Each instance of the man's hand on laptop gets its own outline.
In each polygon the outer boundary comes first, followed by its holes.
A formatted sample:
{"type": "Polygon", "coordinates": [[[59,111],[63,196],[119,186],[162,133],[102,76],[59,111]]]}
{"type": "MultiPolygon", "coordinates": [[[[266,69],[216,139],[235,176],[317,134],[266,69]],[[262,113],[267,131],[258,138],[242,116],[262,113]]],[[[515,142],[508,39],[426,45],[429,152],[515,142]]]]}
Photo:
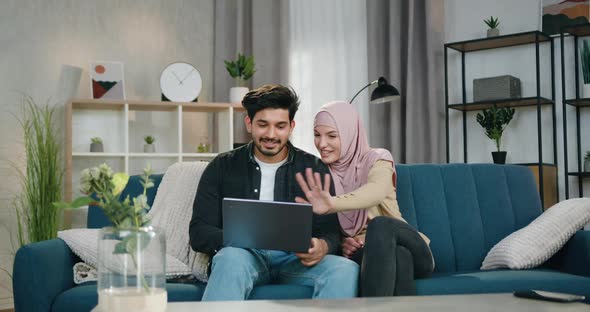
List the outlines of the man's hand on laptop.
{"type": "Polygon", "coordinates": [[[312,266],[320,262],[323,258],[328,252],[328,245],[325,240],[316,238],[311,238],[311,246],[307,253],[296,253],[296,255],[300,260],[303,265],[308,266],[312,266]]]}

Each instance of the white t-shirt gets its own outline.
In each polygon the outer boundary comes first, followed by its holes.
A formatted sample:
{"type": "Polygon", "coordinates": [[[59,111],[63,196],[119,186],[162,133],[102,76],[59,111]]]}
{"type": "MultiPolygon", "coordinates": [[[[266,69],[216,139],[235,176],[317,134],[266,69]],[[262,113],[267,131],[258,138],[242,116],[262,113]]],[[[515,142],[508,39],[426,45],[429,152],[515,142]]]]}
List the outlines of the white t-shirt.
{"type": "Polygon", "coordinates": [[[266,163],[254,156],[255,159],[259,166],[261,173],[261,181],[259,198],[260,200],[273,201],[274,199],[274,194],[275,178],[276,172],[280,166],[286,162],[287,158],[277,163],[266,163]]]}

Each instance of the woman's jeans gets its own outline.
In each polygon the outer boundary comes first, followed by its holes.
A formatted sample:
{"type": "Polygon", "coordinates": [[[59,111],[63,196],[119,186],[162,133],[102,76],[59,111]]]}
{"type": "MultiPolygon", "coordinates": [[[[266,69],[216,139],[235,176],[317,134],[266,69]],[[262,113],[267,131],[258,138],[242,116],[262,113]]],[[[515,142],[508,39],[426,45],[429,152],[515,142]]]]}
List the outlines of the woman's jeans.
{"type": "Polygon", "coordinates": [[[313,298],[349,298],[357,296],[359,269],[358,264],[343,257],[331,255],[327,255],[316,265],[309,267],[303,265],[293,253],[272,250],[247,249],[231,247],[224,247],[212,258],[212,270],[203,296],[201,301],[238,300],[246,300],[255,286],[269,284],[292,284],[309,286],[313,288],[313,298]]]}
{"type": "Polygon", "coordinates": [[[352,259],[361,264],[360,295],[364,297],[414,295],[416,291],[414,278],[428,277],[433,270],[434,265],[430,248],[414,228],[405,222],[394,218],[381,216],[375,218],[369,222],[365,239],[364,250],[359,250],[353,255],[352,259]]]}

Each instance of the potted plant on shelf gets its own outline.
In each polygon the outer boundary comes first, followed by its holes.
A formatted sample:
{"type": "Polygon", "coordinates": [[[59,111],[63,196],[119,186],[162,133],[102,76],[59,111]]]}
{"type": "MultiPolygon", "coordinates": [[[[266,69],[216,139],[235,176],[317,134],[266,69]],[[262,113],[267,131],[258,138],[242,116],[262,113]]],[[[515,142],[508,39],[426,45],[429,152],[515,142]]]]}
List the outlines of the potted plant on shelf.
{"type": "Polygon", "coordinates": [[[583,44],[580,48],[581,68],[583,78],[583,82],[582,89],[580,95],[583,98],[590,98],[590,46],[587,40],[583,40],[583,44]]]}
{"type": "Polygon", "coordinates": [[[497,151],[491,153],[495,164],[505,164],[507,151],[500,151],[501,139],[504,131],[506,127],[512,119],[515,113],[515,109],[507,107],[499,108],[495,104],[489,109],[484,109],[482,113],[478,113],[476,117],[477,121],[485,130],[486,136],[496,142],[497,151]]]}
{"type": "Polygon", "coordinates": [[[586,152],[584,159],[584,172],[590,172],[590,150],[586,152]]]}
{"type": "Polygon", "coordinates": [[[226,69],[231,77],[235,79],[236,85],[235,87],[230,88],[230,103],[241,103],[244,96],[249,90],[245,85],[246,81],[252,78],[253,74],[256,72],[255,68],[254,57],[252,56],[247,57],[239,53],[235,61],[230,61],[226,60],[224,61],[226,69]]]}
{"type": "Polygon", "coordinates": [[[487,37],[494,37],[499,35],[499,31],[498,27],[500,23],[497,17],[495,19],[492,15],[489,19],[484,19],[484,23],[490,28],[487,31],[487,37]]]}
{"type": "Polygon", "coordinates": [[[154,153],[155,151],[155,146],[154,141],[155,143],[155,137],[149,135],[144,137],[144,140],[146,144],[144,146],[144,152],[147,153],[154,153]]]}
{"type": "Polygon", "coordinates": [[[146,191],[155,185],[150,178],[151,172],[150,166],[144,170],[141,179],[143,193],[131,200],[128,195],[125,199],[119,198],[129,180],[129,176],[124,173],[114,173],[108,165],[103,163],[97,167],[83,169],[81,176],[81,192],[87,196],[78,198],[70,203],[56,202],[54,206],[64,208],[76,208],[95,201],[114,226],[101,228],[97,245],[98,251],[98,279],[97,283],[99,311],[135,311],[140,307],[149,306],[150,311],[166,311],[167,299],[165,274],[166,258],[166,241],[164,231],[151,226],[146,214],[149,209],[146,191]]]}
{"type": "Polygon", "coordinates": [[[90,152],[103,152],[104,150],[103,146],[103,142],[101,138],[99,137],[94,137],[92,138],[91,139],[90,152]]]}

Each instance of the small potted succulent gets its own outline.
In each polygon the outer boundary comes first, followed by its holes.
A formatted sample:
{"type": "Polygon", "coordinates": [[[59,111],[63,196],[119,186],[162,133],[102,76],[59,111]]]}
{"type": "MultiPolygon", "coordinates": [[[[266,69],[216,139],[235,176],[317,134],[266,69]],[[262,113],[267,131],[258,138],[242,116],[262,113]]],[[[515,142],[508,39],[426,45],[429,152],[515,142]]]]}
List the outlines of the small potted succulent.
{"type": "Polygon", "coordinates": [[[92,137],[91,139],[90,152],[104,152],[103,143],[102,139],[99,137],[92,137]]]}
{"type": "Polygon", "coordinates": [[[497,151],[491,153],[495,164],[504,164],[506,159],[507,151],[500,151],[501,139],[504,131],[506,127],[512,119],[515,113],[515,109],[507,107],[499,108],[495,105],[489,109],[484,109],[482,113],[478,113],[476,117],[478,122],[485,130],[486,136],[496,142],[497,151]]]}
{"type": "Polygon", "coordinates": [[[247,57],[239,53],[235,61],[230,61],[226,60],[224,61],[226,69],[232,78],[234,78],[237,86],[230,88],[230,103],[241,103],[244,96],[249,90],[245,85],[245,82],[250,79],[256,71],[255,68],[254,57],[252,56],[247,57]]]}
{"type": "Polygon", "coordinates": [[[484,23],[490,28],[487,31],[487,37],[494,37],[499,35],[499,31],[498,27],[500,23],[499,22],[498,18],[496,17],[491,16],[489,19],[484,19],[484,23]]]}
{"type": "Polygon", "coordinates": [[[587,150],[584,159],[584,172],[590,172],[590,149],[588,152],[587,150]]]}
{"type": "Polygon", "coordinates": [[[144,140],[146,144],[144,146],[144,152],[147,153],[154,153],[155,151],[155,146],[154,141],[155,143],[155,137],[150,135],[144,137],[144,140]]]}

